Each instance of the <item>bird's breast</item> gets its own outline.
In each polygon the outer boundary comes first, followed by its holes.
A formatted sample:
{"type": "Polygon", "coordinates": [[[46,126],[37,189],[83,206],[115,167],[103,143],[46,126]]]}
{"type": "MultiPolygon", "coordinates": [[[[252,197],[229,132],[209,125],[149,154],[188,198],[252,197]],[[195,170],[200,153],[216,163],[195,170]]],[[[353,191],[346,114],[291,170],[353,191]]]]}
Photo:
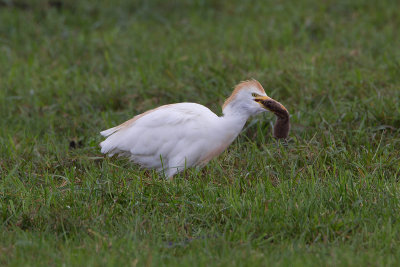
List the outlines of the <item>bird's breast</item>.
{"type": "Polygon", "coordinates": [[[225,137],[218,140],[214,140],[214,142],[210,142],[208,148],[204,154],[199,160],[199,162],[197,165],[203,166],[209,162],[209,161],[218,156],[224,151],[225,151],[228,146],[232,143],[236,136],[232,135],[226,135],[225,137]]]}

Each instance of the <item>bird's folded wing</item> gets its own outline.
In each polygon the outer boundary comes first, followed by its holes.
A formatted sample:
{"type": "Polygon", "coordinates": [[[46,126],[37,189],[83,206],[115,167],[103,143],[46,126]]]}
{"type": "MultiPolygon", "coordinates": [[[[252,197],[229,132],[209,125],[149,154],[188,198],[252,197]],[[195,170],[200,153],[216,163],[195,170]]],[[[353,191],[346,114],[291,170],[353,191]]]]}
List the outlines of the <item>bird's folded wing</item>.
{"type": "Polygon", "coordinates": [[[159,155],[167,157],[178,147],[185,146],[197,141],[202,133],[207,127],[207,120],[216,115],[205,107],[197,104],[187,103],[166,105],[139,115],[128,121],[118,126],[102,132],[105,135],[109,135],[107,139],[100,144],[103,153],[113,154],[117,153],[129,156],[134,159],[136,157],[159,157],[159,155]]]}

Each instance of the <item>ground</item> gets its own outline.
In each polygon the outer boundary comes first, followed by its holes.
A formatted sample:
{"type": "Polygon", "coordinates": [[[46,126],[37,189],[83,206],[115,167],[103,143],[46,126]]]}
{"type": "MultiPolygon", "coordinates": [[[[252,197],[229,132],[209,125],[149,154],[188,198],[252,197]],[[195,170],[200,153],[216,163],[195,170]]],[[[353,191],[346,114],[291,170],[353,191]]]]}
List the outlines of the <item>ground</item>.
{"type": "Polygon", "coordinates": [[[360,0],[292,1],[127,1],[49,1],[1,0],[0,8],[0,264],[14,266],[98,266],[102,265],[129,266],[189,265],[200,266],[363,266],[398,265],[400,261],[400,33],[400,4],[397,0],[364,1],[360,0]],[[100,131],[118,124],[140,113],[163,104],[186,101],[200,103],[221,115],[221,105],[237,83],[251,77],[262,83],[268,95],[284,104],[291,113],[292,128],[288,142],[277,142],[272,138],[271,127],[275,119],[270,113],[251,119],[238,139],[220,156],[202,169],[190,169],[167,182],[154,172],[142,170],[123,159],[104,158],[99,151],[100,131]]]}

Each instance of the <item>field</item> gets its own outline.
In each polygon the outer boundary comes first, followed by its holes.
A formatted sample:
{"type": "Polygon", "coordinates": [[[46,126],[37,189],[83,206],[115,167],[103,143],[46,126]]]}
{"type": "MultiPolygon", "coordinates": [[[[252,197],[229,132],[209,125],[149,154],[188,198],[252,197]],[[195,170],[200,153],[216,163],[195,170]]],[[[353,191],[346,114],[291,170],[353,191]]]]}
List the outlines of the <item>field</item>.
{"type": "Polygon", "coordinates": [[[395,0],[365,1],[360,0],[292,1],[128,1],[94,1],[0,0],[0,265],[19,266],[258,266],[397,266],[400,262],[400,102],[400,2],[395,0]],[[124,159],[102,157],[98,144],[103,140],[99,132],[159,105],[184,101],[203,104],[220,115],[221,105],[237,83],[250,78],[259,80],[269,95],[284,104],[291,113],[292,128],[288,142],[277,142],[270,134],[275,117],[269,113],[252,118],[236,141],[220,156],[201,169],[189,169],[167,182],[155,172],[142,170],[124,159]]]}

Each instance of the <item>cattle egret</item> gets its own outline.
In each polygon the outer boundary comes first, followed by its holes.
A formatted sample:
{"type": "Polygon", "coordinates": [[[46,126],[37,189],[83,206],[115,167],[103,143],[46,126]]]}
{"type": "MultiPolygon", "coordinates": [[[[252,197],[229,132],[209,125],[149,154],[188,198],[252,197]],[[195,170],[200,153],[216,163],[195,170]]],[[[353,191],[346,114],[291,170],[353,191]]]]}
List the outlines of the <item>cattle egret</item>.
{"type": "Polygon", "coordinates": [[[115,154],[128,157],[132,161],[143,167],[157,170],[164,173],[167,178],[171,178],[177,173],[187,168],[195,166],[203,166],[223,152],[234,140],[242,130],[249,117],[268,110],[274,113],[277,117],[273,132],[275,138],[287,138],[289,130],[289,113],[283,105],[267,96],[261,84],[256,79],[239,83],[229,98],[228,97],[222,107],[223,115],[219,117],[206,107],[195,103],[181,103],[165,105],[148,111],[138,115],[120,125],[101,132],[107,139],[100,143],[102,153],[111,156],[115,154]]]}

